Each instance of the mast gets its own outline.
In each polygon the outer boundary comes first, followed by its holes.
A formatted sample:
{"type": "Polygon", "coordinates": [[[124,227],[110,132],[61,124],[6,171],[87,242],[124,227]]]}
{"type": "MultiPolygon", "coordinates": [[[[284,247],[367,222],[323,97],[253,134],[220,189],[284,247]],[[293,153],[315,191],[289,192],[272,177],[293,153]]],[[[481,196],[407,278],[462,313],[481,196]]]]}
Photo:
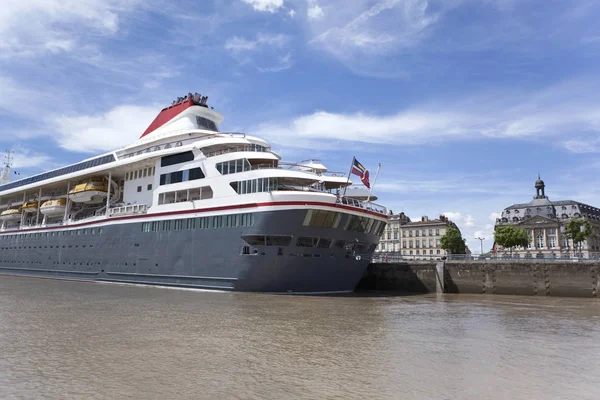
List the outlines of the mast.
{"type": "Polygon", "coordinates": [[[0,185],[10,182],[12,166],[13,162],[13,155],[14,151],[7,149],[5,153],[4,160],[4,164],[2,169],[0,173],[0,185]]]}

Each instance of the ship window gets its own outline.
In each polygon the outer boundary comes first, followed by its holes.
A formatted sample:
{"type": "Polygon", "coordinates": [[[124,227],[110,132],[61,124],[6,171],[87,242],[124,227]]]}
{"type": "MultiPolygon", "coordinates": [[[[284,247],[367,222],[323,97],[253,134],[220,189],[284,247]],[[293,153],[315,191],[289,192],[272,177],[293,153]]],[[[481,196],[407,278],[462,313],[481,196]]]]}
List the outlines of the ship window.
{"type": "Polygon", "coordinates": [[[199,168],[194,168],[189,170],[189,180],[192,180],[203,179],[205,176],[202,171],[201,168],[197,167],[199,168]]]}
{"type": "Polygon", "coordinates": [[[223,220],[222,216],[216,216],[214,217],[213,218],[213,228],[221,228],[223,225],[223,220]]]}
{"type": "Polygon", "coordinates": [[[251,165],[247,159],[236,159],[238,160],[233,160],[221,162],[216,164],[216,169],[223,175],[231,174],[241,172],[247,171],[251,170],[251,165]]]}
{"type": "Polygon", "coordinates": [[[320,238],[320,239],[317,246],[319,248],[330,248],[333,241],[331,240],[333,239],[325,238],[320,238]]]}
{"type": "Polygon", "coordinates": [[[194,160],[194,155],[192,151],[188,151],[186,152],[180,153],[163,157],[161,159],[161,167],[165,167],[182,163],[192,161],[194,160]]]}
{"type": "Polygon", "coordinates": [[[137,192],[141,192],[142,190],[142,186],[138,186],[137,188],[137,192]]]}
{"type": "Polygon", "coordinates": [[[147,186],[147,190],[149,191],[152,190],[152,184],[148,184],[147,186]]]}
{"type": "Polygon", "coordinates": [[[246,213],[248,214],[242,214],[240,220],[240,226],[245,227],[253,226],[254,224],[254,214],[246,213]]]}
{"type": "Polygon", "coordinates": [[[292,238],[292,236],[280,235],[267,235],[265,238],[266,245],[269,246],[289,246],[291,242],[292,238]]]}
{"type": "Polygon", "coordinates": [[[265,244],[265,236],[263,235],[242,235],[242,240],[243,240],[250,245],[255,246],[264,246],[265,244]]]}
{"type": "Polygon", "coordinates": [[[196,120],[198,128],[203,129],[209,130],[211,131],[218,132],[218,129],[214,121],[208,119],[203,117],[197,116],[196,115],[196,120]]]}
{"type": "Polygon", "coordinates": [[[298,237],[296,245],[299,247],[315,247],[318,241],[318,237],[298,237]]]}

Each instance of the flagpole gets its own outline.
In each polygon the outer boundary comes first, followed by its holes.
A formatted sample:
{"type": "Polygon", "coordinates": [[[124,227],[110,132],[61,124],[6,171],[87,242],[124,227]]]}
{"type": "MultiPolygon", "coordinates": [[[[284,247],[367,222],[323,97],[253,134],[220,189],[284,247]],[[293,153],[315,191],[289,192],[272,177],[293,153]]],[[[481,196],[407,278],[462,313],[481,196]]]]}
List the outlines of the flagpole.
{"type": "Polygon", "coordinates": [[[345,186],[344,191],[342,197],[344,197],[346,193],[346,190],[350,182],[350,177],[355,160],[355,156],[353,156],[353,158],[350,169],[348,175],[347,181],[347,185],[345,186]]]}
{"type": "Polygon", "coordinates": [[[366,202],[368,203],[370,199],[372,192],[373,189],[376,183],[379,172],[380,171],[381,163],[378,163],[378,167],[376,173],[373,183],[370,188],[368,197],[366,202]]]}

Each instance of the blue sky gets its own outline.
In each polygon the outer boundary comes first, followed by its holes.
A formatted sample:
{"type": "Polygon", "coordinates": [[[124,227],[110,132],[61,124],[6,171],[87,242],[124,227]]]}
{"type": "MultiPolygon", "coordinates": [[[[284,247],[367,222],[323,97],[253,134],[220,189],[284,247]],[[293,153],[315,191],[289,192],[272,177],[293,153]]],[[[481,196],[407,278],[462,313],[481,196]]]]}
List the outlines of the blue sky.
{"type": "Polygon", "coordinates": [[[480,248],[473,236],[484,235],[489,248],[495,215],[512,203],[528,201],[534,193],[533,184],[539,171],[545,181],[550,199],[574,199],[600,207],[600,191],[597,178],[600,165],[600,6],[597,1],[466,0],[5,0],[0,10],[0,147],[16,149],[16,167],[24,176],[117,148],[136,139],[159,111],[174,98],[190,91],[209,95],[209,103],[226,116],[221,129],[247,132],[266,138],[288,162],[318,157],[333,171],[347,171],[353,155],[374,172],[378,161],[383,164],[375,190],[382,204],[416,219],[445,213],[457,222],[473,251],[480,248]]]}

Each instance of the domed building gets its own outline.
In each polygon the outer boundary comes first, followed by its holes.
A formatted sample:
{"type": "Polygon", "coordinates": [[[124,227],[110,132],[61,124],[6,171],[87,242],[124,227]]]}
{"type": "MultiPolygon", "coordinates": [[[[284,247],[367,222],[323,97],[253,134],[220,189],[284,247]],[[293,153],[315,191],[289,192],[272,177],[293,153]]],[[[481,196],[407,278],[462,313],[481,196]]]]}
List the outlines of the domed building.
{"type": "MultiPolygon", "coordinates": [[[[513,249],[512,257],[537,258],[574,257],[593,258],[600,257],[600,236],[591,236],[582,244],[581,249],[575,247],[571,240],[567,240],[564,231],[569,221],[573,218],[582,218],[590,221],[595,233],[600,232],[600,209],[572,200],[551,201],[545,194],[545,184],[539,175],[534,186],[537,193],[529,203],[514,204],[504,209],[500,217],[496,221],[496,227],[502,225],[513,225],[526,230],[530,238],[530,242],[527,248],[521,248],[513,249]]],[[[510,251],[499,246],[494,246],[498,256],[509,255],[510,251]]]]}

